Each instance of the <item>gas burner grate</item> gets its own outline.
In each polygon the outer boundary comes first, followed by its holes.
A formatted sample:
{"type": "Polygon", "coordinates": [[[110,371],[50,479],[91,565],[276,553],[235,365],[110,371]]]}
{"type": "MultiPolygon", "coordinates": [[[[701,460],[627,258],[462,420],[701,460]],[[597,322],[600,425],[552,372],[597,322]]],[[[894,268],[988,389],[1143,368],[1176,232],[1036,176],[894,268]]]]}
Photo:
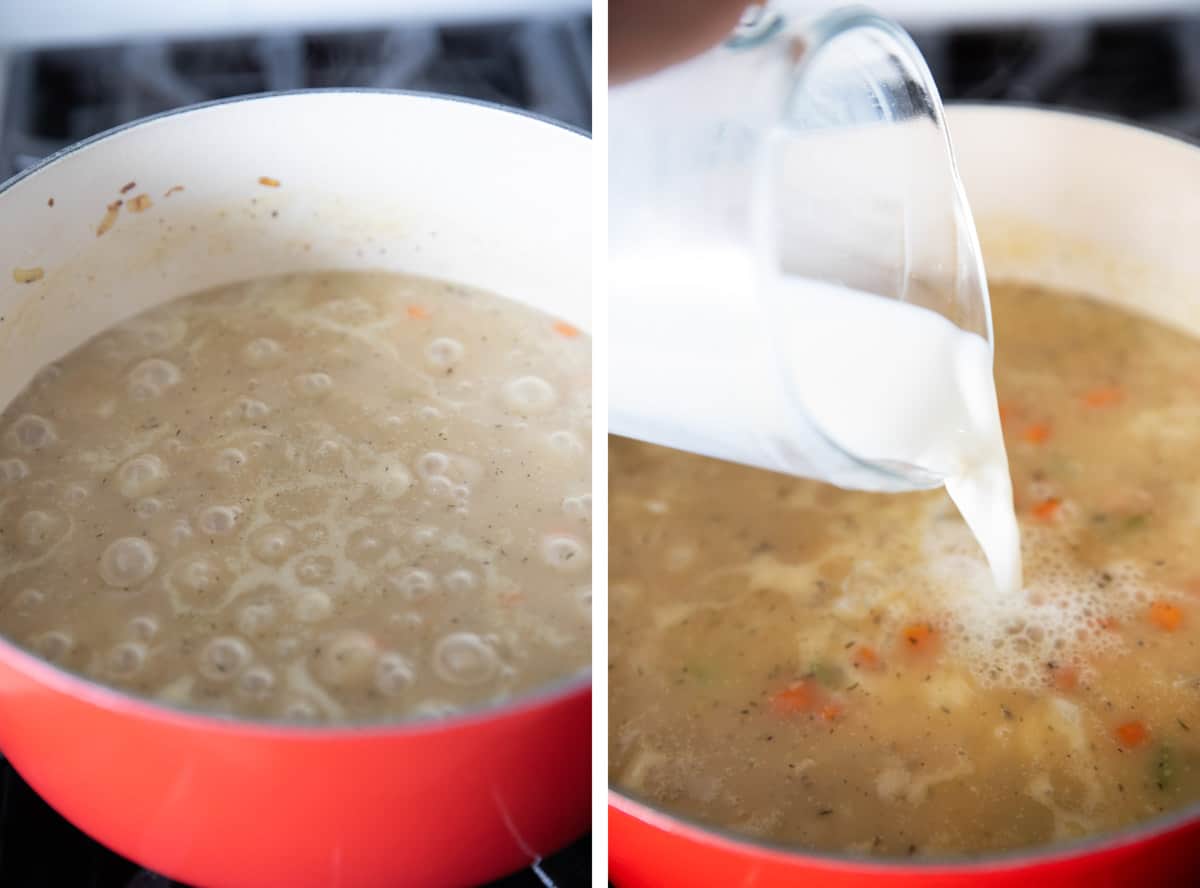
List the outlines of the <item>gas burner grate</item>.
{"type": "Polygon", "coordinates": [[[283,32],[249,38],[197,41],[157,41],[118,46],[22,50],[10,56],[6,96],[0,111],[0,180],[73,142],[131,120],[197,102],[266,91],[343,86],[418,90],[454,94],[521,108],[587,130],[591,124],[591,45],[590,18],[577,17],[465,26],[410,26],[380,30],[326,34],[283,32]]]}

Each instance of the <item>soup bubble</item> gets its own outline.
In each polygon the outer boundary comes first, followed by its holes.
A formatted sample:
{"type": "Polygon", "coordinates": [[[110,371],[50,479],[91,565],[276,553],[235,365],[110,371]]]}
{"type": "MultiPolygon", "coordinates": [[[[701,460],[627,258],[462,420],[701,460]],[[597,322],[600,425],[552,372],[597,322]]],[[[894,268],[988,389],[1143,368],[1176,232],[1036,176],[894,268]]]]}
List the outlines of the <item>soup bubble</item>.
{"type": "Polygon", "coordinates": [[[493,679],[500,664],[495,651],[476,634],[468,632],[457,632],[445,636],[436,643],[433,653],[433,667],[436,675],[443,680],[452,684],[467,686],[481,684],[493,679]]]}
{"type": "Polygon", "coordinates": [[[502,392],[502,400],[505,407],[511,412],[525,416],[545,414],[557,404],[557,392],[550,383],[538,376],[523,376],[512,380],[505,385],[502,392]]]}
{"type": "Polygon", "coordinates": [[[121,588],[129,588],[145,581],[154,571],[157,565],[157,555],[151,542],[139,537],[123,537],[110,544],[102,554],[99,568],[101,579],[110,586],[121,588]]]}
{"type": "Polygon", "coordinates": [[[231,679],[249,662],[251,655],[250,647],[245,641],[233,636],[221,636],[211,640],[200,652],[199,670],[202,676],[212,681],[225,681],[231,679]]]}
{"type": "Polygon", "coordinates": [[[57,442],[57,434],[54,426],[49,420],[35,414],[23,414],[13,423],[9,431],[9,439],[16,447],[27,452],[33,452],[41,450],[57,442]]]}

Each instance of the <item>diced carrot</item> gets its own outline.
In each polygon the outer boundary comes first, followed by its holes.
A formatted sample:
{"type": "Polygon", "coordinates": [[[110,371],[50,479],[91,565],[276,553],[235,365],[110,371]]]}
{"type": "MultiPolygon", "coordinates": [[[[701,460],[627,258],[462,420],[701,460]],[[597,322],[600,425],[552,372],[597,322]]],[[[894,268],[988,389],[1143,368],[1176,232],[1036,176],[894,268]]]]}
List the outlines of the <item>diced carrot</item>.
{"type": "Polygon", "coordinates": [[[1086,406],[1095,408],[1111,406],[1121,401],[1124,396],[1123,389],[1117,386],[1101,386],[1093,389],[1084,394],[1083,401],[1086,406]]]}
{"type": "Polygon", "coordinates": [[[843,708],[838,702],[829,702],[822,707],[820,711],[820,717],[827,722],[831,722],[840,718],[843,713],[843,708]]]}
{"type": "Polygon", "coordinates": [[[772,709],[779,714],[792,714],[810,712],[814,711],[820,704],[821,691],[814,681],[806,679],[795,683],[773,695],[770,700],[772,709]]]}
{"type": "Polygon", "coordinates": [[[1046,442],[1051,436],[1051,429],[1049,425],[1045,423],[1034,423],[1026,427],[1022,434],[1022,438],[1027,442],[1034,444],[1041,444],[1046,442]]]}
{"type": "Polygon", "coordinates": [[[1034,518],[1040,521],[1051,521],[1059,514],[1061,506],[1061,500],[1057,498],[1049,498],[1038,503],[1032,507],[1031,513],[1034,518]]]}
{"type": "Polygon", "coordinates": [[[426,319],[430,317],[429,311],[421,305],[408,305],[406,311],[408,318],[415,320],[419,320],[426,319]]]}
{"type": "Polygon", "coordinates": [[[1161,629],[1172,632],[1179,628],[1183,620],[1183,612],[1178,606],[1164,601],[1153,601],[1148,612],[1149,620],[1161,629]]]}
{"type": "Polygon", "coordinates": [[[907,626],[903,629],[902,636],[906,647],[915,650],[927,650],[933,642],[934,630],[928,623],[915,623],[907,626]]]}
{"type": "Polygon", "coordinates": [[[507,607],[511,607],[522,603],[525,597],[523,590],[519,588],[512,588],[500,592],[498,597],[501,604],[507,607]]]}
{"type": "Polygon", "coordinates": [[[1131,721],[1119,725],[1115,731],[1116,738],[1121,745],[1128,748],[1134,748],[1142,745],[1148,740],[1149,732],[1145,725],[1139,721],[1131,721]]]}
{"type": "Polygon", "coordinates": [[[579,336],[581,331],[576,327],[564,321],[558,320],[553,325],[553,330],[558,334],[566,338],[575,338],[579,336]]]}
{"type": "Polygon", "coordinates": [[[1078,672],[1073,666],[1057,666],[1052,669],[1051,681],[1055,689],[1062,691],[1071,691],[1076,689],[1078,685],[1078,672]]]}
{"type": "Polygon", "coordinates": [[[257,179],[259,184],[266,187],[279,188],[281,184],[280,180],[267,176],[261,176],[257,179]]]}
{"type": "Polygon", "coordinates": [[[872,647],[864,645],[859,645],[855,647],[851,661],[854,668],[874,671],[881,668],[882,664],[878,655],[872,647]]]}

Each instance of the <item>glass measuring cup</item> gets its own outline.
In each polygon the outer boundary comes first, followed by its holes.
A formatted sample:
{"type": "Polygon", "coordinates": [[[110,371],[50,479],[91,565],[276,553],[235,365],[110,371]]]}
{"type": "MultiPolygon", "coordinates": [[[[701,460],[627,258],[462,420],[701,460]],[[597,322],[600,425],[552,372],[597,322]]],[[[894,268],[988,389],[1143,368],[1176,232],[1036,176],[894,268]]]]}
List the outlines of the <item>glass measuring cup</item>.
{"type": "Polygon", "coordinates": [[[917,48],[897,25],[863,8],[841,9],[807,23],[771,6],[752,10],[725,43],[683,64],[610,91],[610,428],[614,433],[854,488],[894,491],[934,487],[946,480],[936,468],[864,458],[839,445],[814,424],[789,384],[789,349],[778,328],[780,280],[859,290],[927,307],[991,343],[990,309],[977,236],[957,173],[937,91],[917,48]]]}

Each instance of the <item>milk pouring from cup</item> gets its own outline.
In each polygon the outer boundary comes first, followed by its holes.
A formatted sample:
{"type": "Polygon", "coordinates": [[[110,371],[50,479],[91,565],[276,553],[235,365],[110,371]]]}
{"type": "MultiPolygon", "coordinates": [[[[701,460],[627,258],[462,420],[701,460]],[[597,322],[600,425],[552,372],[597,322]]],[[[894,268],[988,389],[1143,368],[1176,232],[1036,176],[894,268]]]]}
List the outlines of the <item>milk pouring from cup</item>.
{"type": "Polygon", "coordinates": [[[610,430],[620,435],[857,489],[894,492],[945,486],[988,557],[998,590],[1014,591],[1020,586],[1020,548],[992,373],[992,329],[979,245],[943,124],[941,104],[927,68],[910,39],[897,26],[864,10],[841,10],[808,25],[791,23],[778,13],[762,12],[716,50],[610,93],[610,430]]]}

